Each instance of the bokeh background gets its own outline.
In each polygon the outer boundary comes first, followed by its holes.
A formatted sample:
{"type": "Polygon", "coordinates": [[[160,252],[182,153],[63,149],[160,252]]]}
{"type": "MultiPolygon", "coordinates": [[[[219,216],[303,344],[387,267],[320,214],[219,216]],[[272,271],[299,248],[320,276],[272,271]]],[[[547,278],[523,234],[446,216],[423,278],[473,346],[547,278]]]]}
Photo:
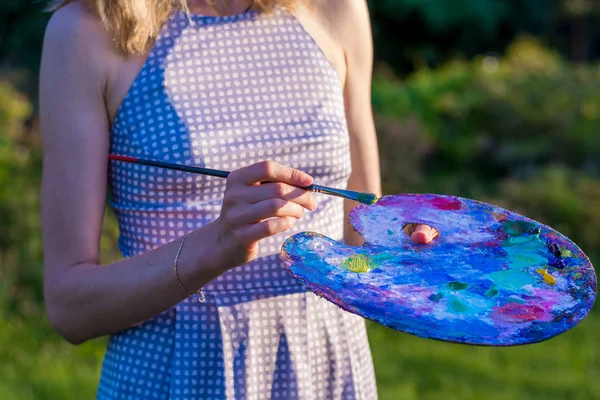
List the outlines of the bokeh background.
{"type": "MultiPolygon", "coordinates": [[[[600,266],[600,2],[590,0],[372,0],[370,4],[376,49],[376,69],[372,95],[381,152],[385,193],[423,192],[459,195],[498,204],[551,225],[574,240],[600,266]]],[[[77,347],[66,344],[51,329],[44,314],[42,290],[42,249],[39,212],[41,157],[37,104],[37,78],[42,38],[48,15],[42,13],[43,3],[24,0],[0,1],[0,399],[93,399],[106,340],[101,338],[77,347]]],[[[398,333],[371,323],[369,328],[381,399],[600,399],[600,313],[595,311],[574,330],[542,344],[506,349],[469,347],[429,341],[398,333]]],[[[102,239],[103,263],[120,258],[115,243],[118,233],[113,214],[108,210],[102,239]]]]}

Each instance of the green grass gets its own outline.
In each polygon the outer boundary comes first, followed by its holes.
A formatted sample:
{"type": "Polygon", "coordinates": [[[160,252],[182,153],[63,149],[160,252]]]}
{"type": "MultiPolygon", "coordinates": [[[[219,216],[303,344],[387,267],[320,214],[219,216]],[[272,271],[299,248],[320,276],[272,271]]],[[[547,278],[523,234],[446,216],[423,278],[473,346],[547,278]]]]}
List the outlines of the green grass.
{"type": "MultiPolygon", "coordinates": [[[[513,348],[481,348],[431,341],[396,332],[375,324],[369,323],[370,340],[375,363],[380,396],[381,400],[427,400],[432,399],[459,400],[526,400],[561,399],[577,400],[600,399],[600,341],[598,337],[600,330],[600,312],[594,312],[575,329],[544,343],[513,348]]],[[[77,347],[67,344],[52,331],[43,317],[23,318],[0,316],[0,400],[17,400],[85,400],[94,398],[104,351],[105,340],[96,340],[77,347]]]]}
{"type": "Polygon", "coordinates": [[[598,337],[600,330],[600,312],[591,314],[576,328],[553,339],[539,344],[507,348],[493,348],[475,347],[431,341],[393,331],[378,325],[370,324],[370,340],[375,363],[380,396],[382,400],[444,399],[449,400],[512,399],[525,400],[560,399],[579,400],[600,399],[600,341],[598,337]]]}
{"type": "Polygon", "coordinates": [[[0,400],[78,400],[93,399],[98,382],[100,367],[104,351],[105,340],[96,340],[77,347],[70,345],[55,334],[42,316],[37,316],[25,319],[20,317],[8,317],[0,315],[0,400]]]}

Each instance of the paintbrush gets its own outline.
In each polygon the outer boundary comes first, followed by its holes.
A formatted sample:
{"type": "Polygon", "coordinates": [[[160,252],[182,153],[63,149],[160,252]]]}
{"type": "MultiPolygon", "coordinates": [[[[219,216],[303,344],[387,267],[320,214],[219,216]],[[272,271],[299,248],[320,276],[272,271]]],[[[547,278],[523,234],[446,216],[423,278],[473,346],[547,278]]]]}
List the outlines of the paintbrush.
{"type": "MultiPolygon", "coordinates": [[[[127,156],[109,154],[108,159],[112,160],[151,166],[187,172],[223,178],[227,178],[230,172],[200,167],[190,166],[159,161],[143,159],[127,156]]],[[[371,193],[361,192],[334,188],[313,184],[302,188],[308,191],[335,196],[351,200],[368,205],[374,204],[378,200],[377,196],[371,193]]]]}

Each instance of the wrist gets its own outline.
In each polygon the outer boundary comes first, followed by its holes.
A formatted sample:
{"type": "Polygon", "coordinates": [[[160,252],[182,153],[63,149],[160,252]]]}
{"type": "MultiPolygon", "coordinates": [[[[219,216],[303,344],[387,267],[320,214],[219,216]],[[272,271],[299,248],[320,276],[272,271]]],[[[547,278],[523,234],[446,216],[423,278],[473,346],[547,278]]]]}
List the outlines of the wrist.
{"type": "Polygon", "coordinates": [[[219,241],[217,235],[218,232],[214,223],[210,223],[189,233],[181,250],[179,258],[179,272],[180,278],[189,291],[195,291],[208,283],[217,277],[231,269],[226,262],[225,251],[219,241]]]}
{"type": "Polygon", "coordinates": [[[201,260],[196,261],[198,266],[201,262],[205,267],[203,269],[219,275],[226,272],[235,267],[230,261],[231,250],[227,245],[228,241],[223,238],[220,228],[219,220],[217,219],[190,233],[195,244],[203,255],[201,260]]]}
{"type": "Polygon", "coordinates": [[[232,269],[240,265],[235,263],[235,259],[234,255],[236,250],[232,248],[231,241],[227,234],[221,229],[221,220],[218,218],[206,226],[211,230],[210,235],[213,241],[211,246],[215,263],[224,273],[232,269]]]}

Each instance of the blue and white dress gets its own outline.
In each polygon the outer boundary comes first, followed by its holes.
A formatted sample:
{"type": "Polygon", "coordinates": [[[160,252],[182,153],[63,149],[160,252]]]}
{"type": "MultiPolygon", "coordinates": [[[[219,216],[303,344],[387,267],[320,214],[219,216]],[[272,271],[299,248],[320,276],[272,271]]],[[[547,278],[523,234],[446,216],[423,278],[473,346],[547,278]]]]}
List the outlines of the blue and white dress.
{"type": "MultiPolygon", "coordinates": [[[[323,185],[345,188],[351,169],[343,93],[336,71],[295,16],[283,11],[266,14],[252,11],[229,17],[207,17],[175,11],[164,26],[144,66],[119,109],[111,133],[111,153],[230,170],[268,159],[306,171],[323,185]]],[[[226,273],[205,286],[206,302],[202,304],[195,295],[148,321],[110,337],[98,391],[98,399],[373,399],[377,397],[372,361],[363,318],[348,313],[307,291],[284,270],[279,254],[281,243],[291,234],[309,229],[342,241],[343,235],[343,201],[336,198],[318,195],[319,209],[305,214],[292,231],[264,240],[257,260],[226,273]]],[[[130,257],[165,244],[219,217],[226,180],[113,161],[109,169],[111,203],[117,213],[120,229],[119,245],[124,257],[130,257]]]]}

